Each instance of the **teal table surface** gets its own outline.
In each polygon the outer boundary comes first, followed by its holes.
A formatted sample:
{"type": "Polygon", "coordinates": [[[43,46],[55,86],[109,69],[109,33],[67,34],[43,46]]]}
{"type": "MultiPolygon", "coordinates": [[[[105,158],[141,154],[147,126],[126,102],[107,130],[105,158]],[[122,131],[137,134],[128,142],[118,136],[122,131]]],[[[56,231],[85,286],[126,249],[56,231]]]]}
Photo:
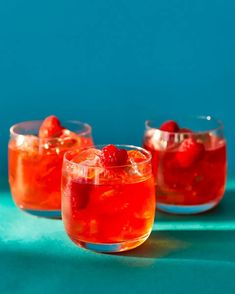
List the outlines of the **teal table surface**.
{"type": "Polygon", "coordinates": [[[15,207],[8,188],[3,185],[0,196],[0,293],[142,293],[147,290],[158,293],[235,293],[235,182],[229,180],[224,199],[216,209],[206,214],[195,216],[172,216],[158,212],[157,213],[153,231],[147,242],[138,248],[128,252],[116,254],[99,254],[79,248],[70,241],[64,230],[62,221],[38,218],[25,214],[15,207]]]}

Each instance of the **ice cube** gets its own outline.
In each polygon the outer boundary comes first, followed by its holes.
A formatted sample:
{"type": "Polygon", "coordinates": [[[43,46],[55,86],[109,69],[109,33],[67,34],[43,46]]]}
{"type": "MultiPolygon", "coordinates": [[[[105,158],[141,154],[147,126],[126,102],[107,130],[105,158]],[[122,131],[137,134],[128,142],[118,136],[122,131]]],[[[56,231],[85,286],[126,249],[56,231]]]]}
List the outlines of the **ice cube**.
{"type": "Polygon", "coordinates": [[[100,159],[100,155],[101,151],[97,149],[93,148],[89,148],[81,151],[77,154],[76,154],[72,160],[73,162],[78,163],[82,165],[97,167],[99,167],[101,166],[100,159]]]}
{"type": "Polygon", "coordinates": [[[143,153],[141,151],[135,150],[129,150],[128,153],[128,160],[131,166],[128,169],[128,174],[140,176],[142,176],[142,171],[144,166],[144,162],[147,158],[147,156],[143,153]],[[143,163],[143,164],[141,163],[142,161],[143,163]]]}
{"type": "Polygon", "coordinates": [[[184,134],[179,133],[171,134],[173,133],[162,132],[161,130],[155,129],[153,130],[148,130],[145,134],[145,145],[154,150],[161,151],[163,151],[167,149],[173,149],[177,147],[178,145],[182,140],[183,137],[184,139],[184,134]]]}
{"type": "Polygon", "coordinates": [[[135,162],[133,158],[130,159],[131,165],[131,167],[129,169],[129,174],[134,175],[142,176],[144,174],[142,174],[140,166],[135,162]]]}
{"type": "Polygon", "coordinates": [[[147,156],[143,153],[141,151],[135,150],[129,150],[128,153],[128,159],[129,159],[131,163],[135,163],[133,162],[137,163],[145,161],[147,158],[147,156]]]}
{"type": "Polygon", "coordinates": [[[97,149],[93,148],[88,148],[90,149],[85,149],[77,152],[73,157],[71,161],[76,163],[80,163],[85,165],[94,166],[99,166],[100,162],[100,158],[99,156],[101,151],[97,149]]]}
{"type": "Polygon", "coordinates": [[[60,136],[60,144],[64,147],[70,147],[74,145],[80,145],[81,141],[81,138],[75,133],[67,129],[63,129],[62,132],[62,134],[60,136]]]}
{"type": "Polygon", "coordinates": [[[40,139],[40,153],[47,154],[54,154],[52,153],[60,154],[61,150],[62,152],[61,145],[61,139],[55,138],[51,138],[53,139],[40,139]]]}
{"type": "Polygon", "coordinates": [[[17,148],[18,146],[20,149],[27,150],[33,150],[38,148],[39,144],[39,140],[37,136],[31,135],[17,135],[15,143],[17,148]]]}
{"type": "Polygon", "coordinates": [[[86,180],[92,180],[93,184],[98,184],[100,180],[100,175],[103,171],[102,165],[101,164],[99,155],[101,151],[97,149],[93,148],[89,148],[81,151],[75,155],[71,161],[78,164],[73,166],[73,173],[74,177],[81,177],[85,179],[86,180]]]}
{"type": "Polygon", "coordinates": [[[110,189],[106,186],[101,186],[98,190],[94,190],[91,199],[91,203],[92,207],[94,207],[98,213],[112,215],[120,212],[128,208],[129,204],[126,198],[124,193],[119,189],[120,190],[111,187],[110,189]]]}
{"type": "Polygon", "coordinates": [[[150,130],[148,130],[145,134],[146,145],[150,147],[151,149],[158,150],[164,150],[167,146],[167,141],[165,140],[163,140],[162,135],[160,130],[156,129],[157,130],[152,129],[150,130]]]}

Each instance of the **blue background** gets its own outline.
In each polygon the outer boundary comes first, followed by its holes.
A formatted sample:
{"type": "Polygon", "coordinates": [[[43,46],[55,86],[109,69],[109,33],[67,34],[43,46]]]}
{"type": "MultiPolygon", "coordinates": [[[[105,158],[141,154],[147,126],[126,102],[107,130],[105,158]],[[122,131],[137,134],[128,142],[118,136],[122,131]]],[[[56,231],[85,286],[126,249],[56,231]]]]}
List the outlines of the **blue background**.
{"type": "Polygon", "coordinates": [[[0,0],[0,84],[1,174],[7,174],[7,152],[8,130],[13,123],[30,119],[39,119],[53,113],[62,118],[78,119],[89,122],[93,127],[95,142],[100,143],[114,142],[140,144],[144,126],[144,120],[162,113],[197,114],[211,114],[223,120],[225,124],[230,156],[230,171],[235,167],[235,157],[232,153],[232,147],[235,143],[234,134],[235,58],[234,17],[235,5],[233,0],[163,1],[148,0],[142,1],[127,0],[111,1],[98,0],[74,1],[32,1],[0,0]]]}

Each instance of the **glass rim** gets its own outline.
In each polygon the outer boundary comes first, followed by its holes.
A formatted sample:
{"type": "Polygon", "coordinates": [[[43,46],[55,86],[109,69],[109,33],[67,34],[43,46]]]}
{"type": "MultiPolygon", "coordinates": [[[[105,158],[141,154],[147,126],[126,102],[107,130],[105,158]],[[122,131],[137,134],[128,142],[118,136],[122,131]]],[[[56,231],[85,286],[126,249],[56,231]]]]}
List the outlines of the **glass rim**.
{"type": "MultiPolygon", "coordinates": [[[[42,120],[28,120],[30,121],[25,121],[17,123],[11,126],[9,130],[10,130],[10,135],[15,136],[23,136],[23,137],[28,135],[30,134],[23,134],[19,132],[16,132],[15,128],[20,127],[22,124],[22,129],[24,129],[24,125],[28,123],[35,124],[40,124],[44,121],[42,120]]],[[[77,133],[78,134],[83,136],[91,134],[92,127],[87,123],[76,120],[65,120],[64,123],[69,123],[79,126],[77,125],[83,126],[85,130],[82,131],[77,133]]],[[[43,140],[47,140],[54,139],[52,140],[61,139],[59,136],[57,137],[58,136],[51,138],[43,138],[43,140]]]]}
{"type": "MultiPolygon", "coordinates": [[[[152,154],[147,150],[144,148],[138,146],[126,144],[112,144],[119,148],[121,148],[125,149],[125,147],[128,148],[140,151],[142,153],[147,156],[147,158],[140,162],[136,162],[123,165],[121,165],[106,167],[105,168],[111,170],[109,169],[114,169],[128,167],[135,165],[139,165],[151,163],[152,158],[152,154]]],[[[79,166],[89,168],[96,168],[101,169],[99,168],[104,168],[103,166],[99,166],[73,162],[73,161],[68,159],[67,156],[72,153],[79,153],[86,150],[93,148],[99,148],[99,150],[104,147],[111,144],[96,144],[98,145],[93,145],[80,149],[75,149],[66,151],[64,155],[64,162],[66,162],[74,166],[79,166]]]]}
{"type": "MultiPolygon", "coordinates": [[[[224,129],[224,125],[222,121],[218,119],[213,116],[209,115],[200,115],[198,116],[183,116],[183,118],[187,119],[191,119],[209,121],[214,121],[217,125],[217,127],[213,128],[209,128],[208,130],[202,131],[192,131],[194,135],[195,134],[201,135],[203,134],[207,134],[211,132],[219,131],[224,129]]],[[[153,127],[149,124],[157,122],[155,121],[157,120],[146,120],[145,122],[145,126],[147,130],[157,130],[162,133],[169,134],[173,134],[175,135],[180,134],[185,135],[192,134],[191,132],[187,131],[182,132],[178,133],[179,132],[174,132],[164,131],[157,127],[153,127]]]]}

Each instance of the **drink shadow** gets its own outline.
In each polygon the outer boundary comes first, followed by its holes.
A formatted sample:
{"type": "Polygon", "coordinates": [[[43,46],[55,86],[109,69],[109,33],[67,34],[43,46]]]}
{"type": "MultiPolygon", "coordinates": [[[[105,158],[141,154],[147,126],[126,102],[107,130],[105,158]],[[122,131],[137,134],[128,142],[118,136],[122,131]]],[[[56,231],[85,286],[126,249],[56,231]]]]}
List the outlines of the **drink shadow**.
{"type": "Polygon", "coordinates": [[[130,257],[155,258],[160,259],[163,257],[167,259],[172,258],[192,259],[193,260],[221,260],[231,262],[235,261],[235,252],[233,248],[235,241],[235,191],[231,190],[226,192],[223,201],[214,209],[204,214],[187,216],[166,214],[161,212],[157,212],[153,231],[148,240],[138,248],[125,252],[117,253],[120,255],[130,257]]]}
{"type": "Polygon", "coordinates": [[[153,258],[162,258],[168,255],[173,252],[180,250],[182,250],[187,247],[186,243],[178,239],[172,238],[168,232],[158,232],[154,231],[150,236],[147,241],[137,248],[133,249],[133,250],[117,253],[117,255],[127,256],[132,257],[153,258]]]}
{"type": "Polygon", "coordinates": [[[171,230],[218,230],[235,230],[235,190],[228,190],[225,194],[223,199],[220,204],[210,211],[195,215],[175,215],[164,213],[160,211],[156,211],[156,217],[154,225],[153,230],[171,230]]]}
{"type": "Polygon", "coordinates": [[[225,262],[232,263],[235,267],[235,250],[234,252],[235,236],[234,231],[220,231],[208,230],[200,231],[187,230],[181,231],[152,232],[148,240],[144,244],[137,248],[129,251],[117,253],[119,255],[127,257],[148,258],[154,259],[162,262],[173,261],[192,261],[196,263],[205,261],[212,262],[225,262]]]}

